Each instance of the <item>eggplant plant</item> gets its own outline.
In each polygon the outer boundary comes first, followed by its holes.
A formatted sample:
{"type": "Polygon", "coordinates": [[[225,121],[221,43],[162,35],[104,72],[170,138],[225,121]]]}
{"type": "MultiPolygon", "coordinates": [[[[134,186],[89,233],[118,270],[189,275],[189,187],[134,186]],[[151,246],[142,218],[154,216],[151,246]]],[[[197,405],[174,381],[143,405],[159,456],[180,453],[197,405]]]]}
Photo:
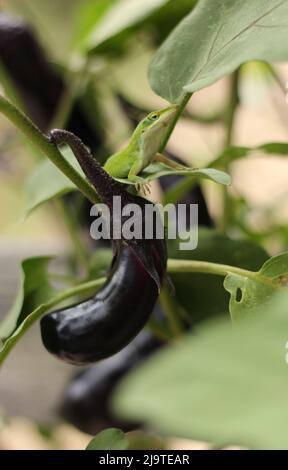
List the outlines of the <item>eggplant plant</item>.
{"type": "MultiPolygon", "coordinates": [[[[168,447],[168,436],[201,440],[220,446],[228,443],[256,449],[288,449],[287,426],[283,420],[287,407],[288,276],[287,223],[275,224],[267,233],[249,223],[249,202],[236,194],[233,178],[233,165],[257,151],[269,158],[288,156],[288,143],[267,140],[256,146],[236,146],[237,116],[241,103],[241,87],[247,63],[253,62],[267,79],[280,88],[285,102],[285,85],[274,64],[288,61],[287,32],[288,1],[254,0],[156,0],[147,2],[131,0],[94,1],[74,6],[80,22],[69,60],[55,67],[28,20],[0,12],[0,78],[4,91],[0,98],[0,113],[19,130],[33,154],[41,154],[22,186],[28,200],[25,217],[45,204],[50,205],[57,225],[60,213],[73,248],[62,255],[66,273],[60,282],[48,256],[29,258],[22,262],[20,288],[14,304],[0,325],[0,366],[34,322],[39,322],[43,346],[58,359],[77,365],[96,363],[72,380],[61,403],[61,414],[69,421],[88,432],[100,431],[89,444],[88,449],[134,449],[136,445],[132,430],[152,430],[155,434],[154,446],[168,447]],[[205,126],[220,125],[224,136],[221,149],[212,149],[212,158],[200,167],[182,162],[170,141],[180,139],[176,128],[186,121],[205,126]],[[109,237],[96,241],[89,237],[89,209],[104,205],[110,210],[109,225],[120,223],[127,226],[130,206],[137,205],[141,210],[134,220],[134,225],[141,228],[142,238],[109,231],[109,237]],[[159,214],[159,201],[150,187],[161,187],[162,203],[176,207],[177,223],[189,238],[197,224],[197,218],[180,221],[181,205],[197,204],[199,224],[195,246],[181,250],[182,233],[169,237],[174,223],[159,214]],[[142,40],[151,57],[146,71],[151,92],[163,103],[155,112],[142,96],[142,77],[132,78],[125,68],[133,50],[135,55],[142,40]],[[202,91],[220,80],[225,84],[226,100],[218,112],[204,113],[193,110],[193,104],[202,91]],[[149,209],[160,222],[162,237],[155,230],[147,237],[149,209]],[[214,185],[219,209],[211,212],[206,189],[214,185]],[[115,196],[121,199],[121,218],[112,210],[115,196]],[[122,85],[116,77],[115,69],[122,71],[122,85]],[[271,233],[278,243],[270,243],[271,233]],[[98,261],[103,253],[104,264],[98,261]]],[[[193,148],[192,138],[186,147],[193,148]]]]}

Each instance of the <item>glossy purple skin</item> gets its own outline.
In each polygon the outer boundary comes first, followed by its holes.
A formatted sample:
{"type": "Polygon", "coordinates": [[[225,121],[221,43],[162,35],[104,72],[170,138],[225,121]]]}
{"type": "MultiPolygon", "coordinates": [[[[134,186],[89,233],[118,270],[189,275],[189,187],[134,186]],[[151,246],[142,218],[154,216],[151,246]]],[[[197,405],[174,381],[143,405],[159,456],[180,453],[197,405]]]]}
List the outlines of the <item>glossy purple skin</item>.
{"type": "MultiPolygon", "coordinates": [[[[146,323],[154,307],[158,297],[158,289],[156,284],[132,249],[122,243],[106,283],[95,296],[79,304],[49,314],[41,320],[41,330],[42,340],[47,350],[61,359],[72,364],[87,364],[111,356],[122,349],[139,333],[146,323]]],[[[164,275],[166,264],[166,258],[164,265],[159,248],[152,246],[153,258],[161,281],[164,275]]],[[[157,241],[156,245],[164,242],[157,241]]]]}

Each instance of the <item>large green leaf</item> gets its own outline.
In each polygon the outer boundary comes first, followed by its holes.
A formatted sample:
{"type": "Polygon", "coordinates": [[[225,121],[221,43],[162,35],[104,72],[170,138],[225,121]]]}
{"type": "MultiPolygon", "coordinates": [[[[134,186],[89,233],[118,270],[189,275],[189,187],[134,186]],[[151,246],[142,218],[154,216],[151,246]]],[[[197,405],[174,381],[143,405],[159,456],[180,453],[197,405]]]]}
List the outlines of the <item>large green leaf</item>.
{"type": "Polygon", "coordinates": [[[194,9],[173,31],[155,55],[150,66],[149,77],[151,86],[156,93],[171,102],[176,102],[184,92],[193,92],[201,89],[213,83],[225,75],[230,73],[243,63],[250,60],[277,61],[286,61],[288,57],[287,41],[288,25],[286,20],[288,13],[288,0],[282,0],[212,0],[200,0],[194,9]]]}
{"type": "MultiPolygon", "coordinates": [[[[206,261],[236,266],[253,271],[258,271],[268,258],[267,253],[258,245],[255,242],[247,240],[234,240],[213,230],[199,227],[198,244],[196,249],[192,251],[179,250],[179,240],[169,240],[168,245],[169,258],[184,259],[206,261]]],[[[189,314],[193,322],[199,321],[211,316],[217,316],[229,311],[229,294],[225,290],[223,286],[223,278],[219,276],[199,273],[176,273],[171,275],[175,290],[176,299],[185,309],[189,314]]]]}
{"type": "Polygon", "coordinates": [[[125,434],[119,429],[115,428],[111,428],[103,431],[96,435],[89,443],[86,450],[125,450],[129,447],[129,442],[125,436],[125,434]]]}
{"type": "Polygon", "coordinates": [[[285,349],[288,337],[288,317],[287,313],[288,295],[274,296],[274,299],[252,320],[248,320],[232,325],[226,320],[211,321],[199,328],[196,335],[188,335],[182,340],[160,352],[124,379],[115,398],[115,407],[121,416],[135,420],[143,421],[151,427],[167,434],[210,441],[220,445],[231,443],[261,449],[288,449],[288,423],[287,419],[288,407],[288,368],[285,349]]]}
{"type": "Polygon", "coordinates": [[[273,257],[266,261],[253,279],[243,275],[231,273],[224,279],[224,286],[231,296],[229,305],[230,313],[233,319],[243,319],[244,316],[250,316],[252,311],[253,314],[263,311],[263,304],[278,290],[288,285],[288,251],[279,255],[273,257]]]}

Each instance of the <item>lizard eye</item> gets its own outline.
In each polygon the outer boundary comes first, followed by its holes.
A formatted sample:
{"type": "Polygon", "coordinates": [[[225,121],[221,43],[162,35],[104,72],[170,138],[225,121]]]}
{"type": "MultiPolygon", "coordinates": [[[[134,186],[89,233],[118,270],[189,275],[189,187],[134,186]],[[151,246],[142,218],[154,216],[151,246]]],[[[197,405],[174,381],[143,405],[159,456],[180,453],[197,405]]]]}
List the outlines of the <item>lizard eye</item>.
{"type": "Polygon", "coordinates": [[[157,114],[153,114],[152,116],[151,114],[151,120],[156,121],[158,119],[158,115],[157,114]]]}

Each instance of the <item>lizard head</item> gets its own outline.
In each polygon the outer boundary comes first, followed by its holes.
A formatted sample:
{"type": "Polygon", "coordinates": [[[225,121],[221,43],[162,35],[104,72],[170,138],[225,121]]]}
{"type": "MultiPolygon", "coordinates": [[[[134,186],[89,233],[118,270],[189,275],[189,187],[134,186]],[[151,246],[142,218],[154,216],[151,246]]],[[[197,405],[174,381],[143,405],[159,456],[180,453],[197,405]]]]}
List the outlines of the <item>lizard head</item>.
{"type": "Polygon", "coordinates": [[[161,144],[167,131],[167,127],[172,121],[178,109],[178,105],[173,105],[157,111],[153,111],[140,122],[137,127],[135,133],[139,135],[137,135],[138,144],[142,150],[142,154],[148,162],[149,162],[158,151],[161,144]]]}
{"type": "Polygon", "coordinates": [[[141,127],[142,132],[152,131],[153,129],[153,133],[156,129],[157,133],[160,129],[167,127],[173,119],[178,109],[178,105],[172,105],[157,111],[153,111],[140,122],[139,127],[141,127]]]}

